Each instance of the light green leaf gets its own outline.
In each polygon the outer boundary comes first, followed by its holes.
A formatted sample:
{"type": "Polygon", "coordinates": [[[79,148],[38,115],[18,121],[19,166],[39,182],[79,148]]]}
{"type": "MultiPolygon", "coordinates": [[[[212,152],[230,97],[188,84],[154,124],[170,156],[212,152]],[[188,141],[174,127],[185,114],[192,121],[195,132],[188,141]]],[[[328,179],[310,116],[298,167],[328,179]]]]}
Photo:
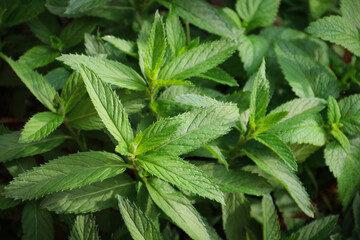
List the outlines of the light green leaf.
{"type": "Polygon", "coordinates": [[[332,127],[334,128],[330,129],[330,133],[338,142],[344,149],[344,150],[349,151],[350,149],[350,144],[349,140],[345,134],[338,128],[336,127],[332,127]]]}
{"type": "Polygon", "coordinates": [[[118,97],[115,92],[111,89],[109,85],[105,83],[92,71],[84,66],[80,66],[80,72],[85,84],[90,97],[94,105],[94,106],[103,122],[106,127],[116,140],[123,144],[129,145],[133,139],[133,134],[131,126],[127,115],[118,97]]]}
{"type": "Polygon", "coordinates": [[[166,22],[166,29],[167,41],[172,52],[172,56],[175,57],[179,54],[180,50],[185,46],[186,42],[185,35],[182,24],[181,23],[178,17],[175,13],[173,8],[170,8],[170,11],[167,17],[166,22]]]}
{"type": "Polygon", "coordinates": [[[92,215],[79,215],[76,217],[71,231],[69,240],[100,240],[99,234],[98,231],[98,227],[96,224],[95,217],[92,215]]]}
{"type": "Polygon", "coordinates": [[[340,7],[341,12],[344,19],[349,23],[354,23],[357,28],[360,29],[360,17],[358,13],[360,12],[360,5],[359,1],[355,0],[341,0],[340,7]]]}
{"type": "Polygon", "coordinates": [[[115,176],[126,170],[125,164],[121,158],[117,155],[105,152],[97,152],[81,152],[61,157],[18,176],[7,186],[5,192],[7,197],[18,198],[26,200],[31,199],[38,198],[47,194],[55,192],[79,187],[115,176]]]}
{"type": "Polygon", "coordinates": [[[78,103],[74,108],[68,115],[66,121],[69,125],[77,129],[84,130],[99,130],[104,128],[104,125],[95,108],[93,104],[89,98],[87,97],[78,103]]]}
{"type": "Polygon", "coordinates": [[[264,171],[272,176],[281,182],[302,211],[310,217],[314,217],[313,207],[312,206],[308,194],[305,189],[302,185],[301,182],[294,172],[269,149],[266,149],[258,144],[254,143],[253,144],[245,146],[244,153],[250,158],[264,171]]]}
{"type": "Polygon", "coordinates": [[[153,152],[143,156],[138,156],[135,161],[143,168],[150,173],[163,180],[175,185],[181,189],[184,189],[203,197],[205,197],[218,202],[224,205],[224,197],[218,186],[200,169],[194,165],[187,162],[178,157],[169,154],[157,152],[153,152]]]}
{"type": "Polygon", "coordinates": [[[359,103],[360,99],[360,94],[355,94],[344,98],[340,100],[338,104],[340,109],[341,115],[340,123],[343,125],[341,129],[347,134],[352,135],[356,135],[360,134],[360,107],[359,103]]]}
{"type": "Polygon", "coordinates": [[[339,91],[337,83],[337,78],[330,68],[318,62],[302,50],[293,44],[288,42],[281,41],[275,46],[275,50],[278,61],[285,77],[295,94],[301,98],[309,98],[318,97],[326,99],[330,95],[335,97],[335,98],[339,96],[339,91]]]}
{"type": "Polygon", "coordinates": [[[297,164],[294,156],[289,146],[284,143],[277,135],[273,134],[266,133],[262,133],[262,134],[255,136],[254,139],[268,147],[280,157],[292,170],[297,171],[297,164]]]}
{"type": "Polygon", "coordinates": [[[237,47],[237,44],[231,41],[220,40],[202,44],[176,57],[169,62],[161,69],[159,74],[158,79],[169,80],[173,79],[177,80],[181,80],[204,73],[220,64],[226,60],[227,58],[231,56],[237,47]]]}
{"type": "Polygon", "coordinates": [[[138,73],[131,68],[119,62],[114,61],[110,60],[91,57],[83,55],[79,55],[67,54],[60,57],[57,59],[68,65],[75,70],[79,70],[79,66],[82,64],[97,74],[102,80],[122,88],[127,88],[129,89],[142,91],[147,89],[145,81],[138,73]]]}
{"type": "Polygon", "coordinates": [[[254,173],[238,169],[234,170],[234,169],[227,170],[224,166],[212,163],[206,163],[196,162],[196,165],[212,179],[219,186],[222,191],[227,192],[234,192],[245,193],[251,195],[259,196],[267,194],[271,192],[271,187],[269,183],[262,177],[254,173]]]}
{"type": "Polygon", "coordinates": [[[33,142],[38,141],[44,138],[50,134],[57,128],[61,125],[64,120],[64,118],[54,113],[50,112],[40,112],[31,117],[31,118],[25,125],[23,131],[22,129],[21,137],[21,141],[28,142],[33,142]]]}
{"type": "Polygon", "coordinates": [[[43,153],[51,150],[58,146],[65,140],[66,136],[61,134],[54,134],[40,141],[29,143],[19,143],[20,131],[17,131],[12,133],[0,135],[0,162],[6,162],[15,159],[34,155],[43,153]]]}
{"type": "Polygon", "coordinates": [[[155,178],[152,178],[146,182],[146,186],[148,190],[151,197],[156,204],[166,215],[170,217],[173,222],[186,232],[189,236],[195,240],[208,240],[213,239],[210,235],[212,231],[210,227],[203,219],[187,198],[180,192],[176,190],[170,185],[167,183],[155,178]]]}
{"type": "Polygon", "coordinates": [[[308,157],[317,151],[321,147],[310,144],[291,144],[290,147],[295,157],[297,163],[301,163],[305,161],[308,157]]]}
{"type": "Polygon", "coordinates": [[[319,219],[318,219],[308,224],[301,228],[290,236],[287,240],[320,240],[327,239],[334,229],[338,219],[338,215],[332,215],[319,219]]]}
{"type": "Polygon", "coordinates": [[[60,68],[56,68],[50,71],[44,76],[47,82],[57,90],[58,90],[62,89],[65,84],[67,80],[70,76],[70,72],[63,67],[58,67],[60,68]]]}
{"type": "Polygon", "coordinates": [[[64,49],[68,49],[77,45],[81,42],[83,41],[85,32],[86,33],[91,33],[95,28],[97,23],[94,19],[84,18],[77,18],[71,22],[64,28],[60,34],[60,38],[63,44],[64,44],[62,48],[64,49]]]}
{"type": "Polygon", "coordinates": [[[1,53],[0,52],[0,56],[11,66],[14,71],[22,81],[38,100],[46,107],[53,112],[57,111],[54,105],[54,101],[59,98],[58,94],[54,88],[48,83],[42,75],[37,72],[32,70],[31,68],[27,66],[14,61],[10,58],[1,53]]]}
{"type": "Polygon", "coordinates": [[[155,18],[152,27],[145,51],[145,56],[144,60],[145,68],[147,75],[150,79],[156,79],[160,68],[164,62],[164,59],[166,47],[166,43],[164,26],[161,15],[157,11],[155,14],[155,18]]]}
{"type": "Polygon", "coordinates": [[[121,51],[131,56],[136,57],[138,56],[136,49],[136,43],[132,41],[128,40],[121,39],[110,35],[108,35],[103,37],[102,38],[102,39],[110,43],[116,48],[121,51]]]}
{"type": "Polygon", "coordinates": [[[215,82],[233,87],[235,86],[239,86],[236,80],[224,70],[218,67],[214,67],[216,68],[211,69],[204,73],[198,75],[198,77],[199,77],[211,80],[215,82]]]}
{"type": "Polygon", "coordinates": [[[229,167],[226,158],[222,152],[222,151],[219,146],[218,147],[215,143],[211,143],[204,146],[204,147],[216,158],[228,169],[229,167]]]}
{"type": "Polygon", "coordinates": [[[50,240],[54,239],[54,231],[53,220],[51,214],[46,210],[40,208],[39,204],[35,201],[31,201],[26,204],[23,210],[22,215],[22,225],[23,233],[22,240],[50,240]]]}
{"type": "Polygon", "coordinates": [[[269,195],[265,195],[262,200],[262,206],[263,226],[263,239],[266,240],[279,240],[281,239],[281,235],[278,216],[271,196],[269,195]]]}
{"type": "Polygon", "coordinates": [[[280,4],[280,0],[237,0],[236,5],[236,10],[243,21],[243,26],[245,26],[248,31],[261,26],[266,27],[271,25],[275,19],[280,4]]]}
{"type": "Polygon", "coordinates": [[[250,125],[252,129],[255,129],[256,124],[259,120],[265,116],[267,108],[267,106],[269,102],[269,95],[270,87],[269,82],[266,77],[265,70],[265,60],[263,60],[258,72],[257,73],[255,77],[252,89],[250,103],[250,108],[249,117],[250,125]]]}
{"type": "Polygon", "coordinates": [[[117,206],[116,195],[131,197],[135,194],[135,183],[127,174],[122,174],[115,177],[107,179],[101,182],[96,182],[77,189],[67,190],[55,193],[48,196],[41,202],[41,207],[57,213],[64,213],[68,214],[73,213],[83,213],[94,212],[109,208],[116,208],[117,206]]]}
{"type": "Polygon", "coordinates": [[[73,72],[67,80],[61,92],[61,97],[64,101],[65,102],[64,111],[63,109],[64,113],[65,114],[72,110],[79,102],[86,93],[86,88],[79,72],[73,72]]]}
{"type": "Polygon", "coordinates": [[[226,134],[236,122],[239,116],[237,107],[230,104],[222,104],[208,107],[195,109],[187,113],[178,116],[177,118],[183,119],[184,123],[180,125],[176,132],[166,141],[155,149],[157,151],[164,151],[176,155],[184,154],[200,147],[220,136],[226,134]]]}
{"type": "Polygon", "coordinates": [[[239,55],[241,59],[244,64],[244,68],[246,71],[248,76],[250,76],[258,70],[261,64],[263,58],[266,57],[269,48],[269,44],[267,40],[264,38],[260,36],[256,35],[250,35],[248,36],[243,36],[241,39],[241,43],[238,49],[239,51],[239,55]]]}
{"type": "Polygon", "coordinates": [[[259,120],[256,125],[256,129],[254,133],[252,134],[256,135],[265,132],[270,129],[275,125],[278,123],[288,115],[288,112],[284,112],[286,111],[282,112],[279,112],[271,113],[264,117],[259,120]]]}
{"type": "Polygon", "coordinates": [[[76,14],[86,12],[92,9],[102,5],[109,1],[110,0],[70,0],[66,9],[65,13],[68,14],[76,14]]]}
{"type": "Polygon", "coordinates": [[[225,231],[228,240],[234,240],[245,239],[245,228],[250,220],[250,204],[244,195],[240,193],[225,193],[225,205],[222,205],[222,211],[223,227],[225,231]]]}
{"type": "Polygon", "coordinates": [[[147,216],[144,213],[139,207],[135,204],[124,198],[118,195],[118,201],[120,212],[127,228],[129,231],[133,239],[138,240],[159,240],[163,239],[159,229],[159,224],[155,222],[147,216]]]}
{"type": "Polygon", "coordinates": [[[324,40],[326,40],[342,46],[346,48],[350,51],[354,53],[355,55],[360,56],[360,44],[359,31],[354,24],[350,24],[356,18],[357,14],[355,14],[351,19],[347,21],[344,17],[336,16],[331,16],[325,17],[309,24],[311,25],[305,30],[311,34],[324,40]]]}
{"type": "Polygon", "coordinates": [[[156,79],[152,81],[153,86],[155,87],[159,86],[162,87],[166,87],[176,85],[182,85],[193,86],[193,83],[189,81],[181,80],[168,80],[156,79]]]}
{"type": "Polygon", "coordinates": [[[337,179],[338,185],[338,190],[341,200],[342,204],[344,208],[348,207],[352,199],[358,190],[360,183],[360,176],[358,170],[360,167],[360,163],[359,159],[360,153],[360,137],[355,137],[349,138],[350,142],[350,150],[346,151],[342,146],[335,142],[328,143],[325,148],[324,153],[325,159],[326,164],[337,179]]]}
{"type": "Polygon", "coordinates": [[[18,63],[26,65],[30,68],[33,69],[47,65],[53,61],[58,57],[60,56],[60,53],[52,48],[45,46],[39,45],[41,46],[36,46],[32,48],[26,52],[19,58],[18,63]]]}
{"type": "Polygon", "coordinates": [[[336,100],[333,96],[329,96],[327,100],[328,105],[327,112],[327,116],[328,124],[330,125],[334,123],[338,123],[340,122],[341,114],[339,106],[336,100]]]}

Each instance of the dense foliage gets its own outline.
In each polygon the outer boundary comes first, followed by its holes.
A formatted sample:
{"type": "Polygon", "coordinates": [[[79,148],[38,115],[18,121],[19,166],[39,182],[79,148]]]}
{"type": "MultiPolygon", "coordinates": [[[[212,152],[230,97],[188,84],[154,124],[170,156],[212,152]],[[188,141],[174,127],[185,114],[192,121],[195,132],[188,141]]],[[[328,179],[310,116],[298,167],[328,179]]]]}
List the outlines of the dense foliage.
{"type": "Polygon", "coordinates": [[[180,0],[0,0],[0,82],[1,86],[0,149],[0,223],[1,239],[88,239],[136,239],[157,240],[189,239],[200,240],[213,239],[322,240],[360,239],[360,62],[360,0],[226,0],[220,1],[180,0]]]}

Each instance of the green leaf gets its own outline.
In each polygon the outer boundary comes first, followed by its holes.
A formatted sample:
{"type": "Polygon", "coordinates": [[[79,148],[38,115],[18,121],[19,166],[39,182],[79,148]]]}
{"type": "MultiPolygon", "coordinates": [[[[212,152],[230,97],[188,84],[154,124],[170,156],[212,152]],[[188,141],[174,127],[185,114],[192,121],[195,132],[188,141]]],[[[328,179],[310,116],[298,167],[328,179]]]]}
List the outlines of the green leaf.
{"type": "Polygon", "coordinates": [[[254,139],[263,144],[269,148],[279,156],[292,170],[297,171],[297,164],[294,156],[289,146],[284,143],[277,135],[273,134],[265,133],[258,135],[255,136],[254,139]]]}
{"type": "Polygon", "coordinates": [[[51,36],[57,36],[59,33],[61,29],[59,24],[55,15],[53,15],[48,12],[44,12],[37,17],[27,22],[27,24],[33,34],[42,42],[48,45],[52,44],[51,43],[50,40],[51,36]]]}
{"type": "Polygon", "coordinates": [[[301,228],[290,236],[287,240],[320,240],[327,239],[334,229],[338,219],[338,215],[332,215],[314,221],[301,228]]]}
{"type": "Polygon", "coordinates": [[[345,208],[350,205],[352,199],[358,190],[360,183],[360,177],[358,173],[358,169],[360,168],[360,162],[358,157],[360,154],[360,137],[355,137],[349,138],[350,142],[350,150],[346,151],[342,146],[335,142],[328,143],[325,148],[324,153],[325,159],[326,164],[337,179],[338,185],[338,190],[342,204],[345,208]]]}
{"type": "Polygon", "coordinates": [[[161,87],[165,87],[175,85],[182,85],[193,86],[193,83],[189,81],[181,80],[167,80],[155,79],[157,80],[153,80],[152,83],[154,87],[160,86],[161,87]]]}
{"type": "Polygon", "coordinates": [[[328,106],[327,112],[327,116],[328,124],[330,125],[334,123],[339,123],[341,118],[341,111],[338,104],[336,100],[333,96],[329,96],[327,100],[328,106]]]}
{"type": "Polygon", "coordinates": [[[54,101],[59,98],[58,94],[54,88],[47,82],[43,76],[38,73],[27,66],[14,61],[10,58],[1,53],[0,52],[0,56],[11,66],[14,71],[22,81],[38,100],[46,107],[53,112],[56,112],[56,108],[54,105],[54,101]]]}
{"type": "Polygon", "coordinates": [[[109,1],[110,0],[70,0],[66,9],[65,13],[68,14],[76,14],[86,12],[92,9],[102,5],[109,1]]]}
{"type": "Polygon", "coordinates": [[[166,22],[166,31],[167,41],[172,52],[172,56],[175,57],[179,54],[180,50],[185,46],[186,42],[185,34],[181,23],[173,8],[170,8],[170,11],[167,17],[166,22]]]}
{"type": "Polygon", "coordinates": [[[279,240],[281,239],[281,235],[278,216],[271,196],[269,195],[265,195],[262,200],[262,206],[263,226],[263,239],[266,240],[279,240]]]}
{"type": "Polygon", "coordinates": [[[269,45],[269,44],[266,39],[260,36],[256,35],[251,35],[247,36],[243,36],[241,40],[241,44],[239,47],[239,55],[241,59],[244,64],[244,68],[246,71],[248,76],[250,76],[258,70],[261,64],[263,58],[266,57],[268,51],[269,45]]]}
{"type": "Polygon", "coordinates": [[[278,61],[285,77],[295,94],[301,98],[309,98],[318,97],[326,99],[330,96],[334,96],[336,99],[339,95],[339,91],[337,83],[337,78],[330,68],[318,62],[302,50],[293,44],[288,42],[281,41],[275,46],[275,50],[278,61]]]}
{"type": "Polygon", "coordinates": [[[246,28],[248,32],[249,31],[260,26],[265,27],[270,26],[274,21],[280,4],[280,0],[237,0],[236,5],[236,10],[241,18],[244,20],[243,24],[246,28]]]}
{"type": "Polygon", "coordinates": [[[264,148],[258,144],[254,143],[255,144],[248,144],[243,151],[250,158],[264,171],[274,177],[282,183],[299,207],[304,213],[310,217],[314,217],[313,207],[312,206],[308,194],[305,189],[302,185],[299,179],[291,169],[282,161],[269,149],[264,148]]]}
{"type": "Polygon", "coordinates": [[[360,18],[358,13],[360,10],[360,5],[358,1],[354,0],[342,0],[340,5],[340,9],[344,19],[349,22],[354,22],[355,26],[359,29],[360,29],[360,18]]]}
{"type": "Polygon", "coordinates": [[[249,119],[251,128],[254,129],[258,120],[264,117],[266,113],[268,102],[269,104],[269,93],[270,87],[269,82],[266,77],[265,70],[265,60],[263,60],[258,72],[257,73],[255,77],[252,89],[250,102],[250,106],[249,119]]]}
{"type": "Polygon", "coordinates": [[[204,73],[198,75],[198,77],[199,77],[211,80],[215,82],[233,87],[235,86],[239,86],[236,80],[230,75],[225,71],[218,67],[214,67],[216,68],[211,69],[204,73]]]}
{"type": "Polygon", "coordinates": [[[5,185],[1,184],[0,187],[0,210],[3,210],[15,207],[16,206],[22,202],[19,200],[15,200],[10,198],[6,198],[4,195],[4,189],[5,185]]]}
{"type": "Polygon", "coordinates": [[[39,204],[35,200],[30,202],[26,203],[22,213],[22,225],[23,233],[22,240],[50,240],[54,239],[54,231],[53,220],[51,214],[46,210],[40,208],[39,204]]]}
{"type": "MultiPolygon", "coordinates": [[[[183,0],[181,1],[171,1],[171,4],[178,15],[194,25],[211,33],[228,38],[233,39],[237,39],[242,33],[241,29],[233,29],[231,23],[225,18],[223,14],[220,14],[220,11],[216,8],[202,0],[183,0]]],[[[160,2],[166,6],[166,7],[170,8],[170,4],[163,1],[160,2]]]]}
{"type": "Polygon", "coordinates": [[[250,220],[250,204],[244,195],[240,193],[225,193],[225,205],[222,205],[222,211],[223,227],[226,233],[227,239],[232,240],[245,239],[245,228],[250,220]]]}
{"type": "Polygon", "coordinates": [[[330,133],[339,143],[346,151],[349,151],[350,149],[350,144],[349,140],[345,134],[338,128],[336,127],[332,127],[334,128],[330,129],[330,133]]]}
{"type": "Polygon", "coordinates": [[[60,34],[60,38],[63,44],[64,44],[63,49],[68,49],[77,45],[84,39],[84,34],[87,33],[91,33],[95,28],[97,23],[95,20],[87,18],[78,18],[69,23],[62,31],[60,34]]]}
{"type": "Polygon", "coordinates": [[[27,51],[26,53],[19,58],[18,63],[26,65],[30,68],[33,69],[48,65],[49,63],[53,62],[56,58],[60,56],[60,53],[52,48],[51,48],[47,46],[43,46],[39,45],[41,46],[36,46],[27,51]]]}
{"type": "Polygon", "coordinates": [[[237,47],[237,44],[231,41],[220,40],[202,44],[176,57],[169,62],[161,69],[159,74],[158,79],[169,80],[175,79],[176,80],[181,80],[204,73],[220,64],[226,60],[227,58],[231,56],[237,47]]]}
{"type": "Polygon", "coordinates": [[[122,174],[115,177],[104,180],[101,182],[96,182],[77,189],[67,190],[55,193],[48,196],[41,202],[41,207],[57,213],[64,213],[68,214],[73,213],[77,214],[82,213],[94,212],[109,208],[117,208],[117,202],[115,196],[118,195],[129,197],[133,196],[135,193],[135,183],[127,174],[122,174]]]}
{"type": "Polygon", "coordinates": [[[98,231],[98,227],[96,224],[95,217],[92,215],[79,215],[76,217],[71,231],[69,240],[100,240],[99,234],[98,231]]]}
{"type": "Polygon", "coordinates": [[[159,224],[155,222],[147,216],[144,213],[139,207],[135,204],[124,198],[120,196],[118,196],[119,209],[126,226],[130,233],[133,239],[138,240],[159,240],[163,239],[159,229],[159,224]]]}
{"type": "Polygon", "coordinates": [[[73,72],[67,80],[61,92],[61,97],[64,101],[65,103],[64,110],[64,114],[68,113],[70,111],[79,103],[82,98],[86,93],[86,88],[79,72],[73,72]]]}
{"type": "Polygon", "coordinates": [[[78,103],[74,108],[68,115],[66,121],[69,125],[77,129],[84,130],[99,130],[104,128],[104,125],[95,108],[93,104],[88,97],[78,103]]]}
{"type": "Polygon", "coordinates": [[[117,155],[105,152],[80,152],[78,153],[69,155],[53,160],[46,164],[29,171],[16,177],[6,188],[5,194],[6,192],[7,197],[20,198],[25,200],[38,198],[47,194],[55,192],[79,187],[115,176],[126,170],[125,164],[121,158],[117,155]]]}
{"type": "Polygon", "coordinates": [[[62,89],[70,75],[69,71],[67,70],[63,67],[58,67],[60,68],[56,68],[48,72],[44,77],[48,83],[56,89],[54,90],[58,90],[62,89]]]}
{"type": "Polygon", "coordinates": [[[256,129],[254,133],[253,134],[255,135],[260,134],[270,129],[275,125],[278,123],[288,115],[288,112],[283,111],[285,112],[279,112],[271,113],[264,117],[259,120],[256,125],[256,129]]]}
{"type": "Polygon", "coordinates": [[[216,158],[228,169],[229,167],[226,158],[222,152],[222,151],[219,146],[218,147],[215,143],[211,143],[204,146],[215,158],[216,158]]]}
{"type": "Polygon", "coordinates": [[[158,207],[177,225],[186,232],[189,236],[195,240],[207,240],[213,239],[210,235],[210,228],[187,198],[180,192],[176,190],[167,183],[155,178],[152,178],[146,182],[146,186],[148,190],[151,197],[158,207]]]}
{"type": "Polygon", "coordinates": [[[331,16],[325,17],[309,24],[311,25],[305,30],[315,36],[342,46],[346,48],[350,51],[354,53],[355,55],[360,56],[360,43],[359,32],[358,28],[356,28],[355,24],[350,24],[356,18],[357,14],[355,14],[350,20],[346,20],[346,18],[338,16],[331,16]]]}
{"type": "Polygon", "coordinates": [[[166,141],[155,149],[155,151],[164,151],[176,155],[184,154],[200,147],[220,136],[226,134],[236,122],[239,116],[237,107],[230,104],[222,104],[208,107],[195,109],[187,113],[178,116],[179,119],[183,119],[184,123],[180,125],[176,132],[166,141]]]}
{"type": "Polygon", "coordinates": [[[134,57],[138,57],[138,55],[136,49],[136,43],[132,41],[122,39],[109,35],[102,37],[102,39],[110,43],[116,48],[121,51],[129,55],[134,57]]]}
{"type": "Polygon", "coordinates": [[[18,175],[27,171],[27,170],[31,169],[36,166],[36,162],[34,158],[30,157],[25,158],[17,159],[16,159],[12,161],[4,163],[4,165],[10,174],[14,177],[18,176],[18,175]]]}
{"type": "Polygon", "coordinates": [[[131,126],[126,113],[118,97],[115,92],[111,89],[109,85],[105,83],[91,70],[84,66],[80,66],[80,72],[85,84],[90,97],[94,105],[94,106],[103,122],[106,127],[116,140],[122,144],[129,145],[133,139],[133,134],[131,126]]]}
{"type": "Polygon", "coordinates": [[[138,73],[131,68],[119,62],[114,61],[110,60],[91,57],[83,55],[79,55],[67,54],[60,57],[57,59],[68,65],[75,70],[79,70],[81,64],[92,70],[94,72],[104,81],[122,88],[127,88],[129,89],[142,91],[147,89],[145,81],[138,73]]]}
{"type": "Polygon", "coordinates": [[[352,135],[356,135],[360,134],[360,107],[358,103],[359,103],[360,99],[360,94],[355,94],[344,98],[340,100],[338,104],[340,109],[341,115],[340,123],[343,125],[341,129],[347,134],[352,135]]]}
{"type": "Polygon", "coordinates": [[[3,25],[7,27],[11,27],[27,21],[30,20],[35,17],[43,11],[45,2],[42,0],[34,0],[30,1],[22,0],[18,3],[20,4],[15,4],[16,8],[7,16],[5,22],[4,20],[3,25]]]}
{"type": "Polygon", "coordinates": [[[12,133],[0,135],[0,162],[6,162],[15,159],[34,155],[43,153],[51,150],[58,146],[65,140],[66,136],[61,134],[54,134],[40,141],[29,143],[19,143],[20,131],[17,131],[12,133]]]}
{"type": "Polygon", "coordinates": [[[223,166],[217,164],[211,163],[206,163],[196,162],[196,165],[212,179],[219,186],[222,191],[227,192],[232,192],[245,193],[251,195],[259,196],[267,194],[271,192],[271,187],[269,183],[262,177],[254,173],[253,173],[239,169],[232,169],[228,170],[223,166]]]}
{"type": "Polygon", "coordinates": [[[200,169],[194,165],[187,162],[178,157],[169,154],[163,153],[155,152],[142,156],[138,156],[135,161],[143,168],[150,173],[163,180],[175,185],[181,189],[184,189],[203,197],[205,197],[218,202],[224,205],[224,197],[218,186],[200,169]]]}
{"type": "Polygon", "coordinates": [[[161,15],[157,12],[155,13],[155,17],[147,44],[145,52],[145,56],[144,61],[146,72],[148,77],[152,79],[156,79],[160,68],[164,62],[164,59],[166,47],[166,43],[164,26],[161,15]]]}
{"type": "Polygon", "coordinates": [[[64,120],[64,118],[54,113],[50,112],[40,112],[31,117],[31,119],[25,124],[24,128],[21,133],[21,141],[28,142],[33,142],[38,141],[44,138],[50,134],[57,128],[61,125],[64,120]]]}

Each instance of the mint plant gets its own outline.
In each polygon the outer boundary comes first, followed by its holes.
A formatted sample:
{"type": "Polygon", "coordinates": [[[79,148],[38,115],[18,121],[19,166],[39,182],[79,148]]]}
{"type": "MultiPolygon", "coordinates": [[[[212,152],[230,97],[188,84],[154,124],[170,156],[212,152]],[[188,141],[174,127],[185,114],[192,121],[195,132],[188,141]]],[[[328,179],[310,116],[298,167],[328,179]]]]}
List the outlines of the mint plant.
{"type": "Polygon", "coordinates": [[[8,101],[16,103],[0,126],[0,159],[3,175],[0,179],[0,221],[9,221],[3,236],[7,239],[171,239],[267,239],[271,240],[336,239],[356,239],[360,237],[359,206],[360,107],[359,103],[359,41],[358,37],[360,5],[354,0],[329,1],[323,6],[316,0],[306,1],[306,6],[292,1],[249,0],[223,1],[221,8],[202,0],[170,1],[166,0],[150,1],[94,1],[22,0],[0,2],[1,56],[0,74],[4,82],[4,96],[15,93],[8,101]],[[310,16],[300,22],[294,15],[310,16]],[[17,36],[14,32],[18,29],[26,29],[17,36]],[[33,43],[26,43],[25,39],[32,39],[33,43]]]}

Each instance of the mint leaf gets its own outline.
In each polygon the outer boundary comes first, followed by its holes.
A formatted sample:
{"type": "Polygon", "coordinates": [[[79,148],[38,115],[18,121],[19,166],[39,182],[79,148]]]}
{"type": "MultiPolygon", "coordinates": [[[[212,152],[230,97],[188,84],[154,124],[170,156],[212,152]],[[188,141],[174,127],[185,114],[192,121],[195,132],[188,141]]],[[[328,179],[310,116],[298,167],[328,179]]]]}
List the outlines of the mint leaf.
{"type": "Polygon", "coordinates": [[[133,134],[131,126],[127,115],[118,97],[115,92],[111,89],[109,85],[105,83],[91,70],[84,66],[80,66],[80,72],[85,84],[90,97],[97,111],[105,126],[117,141],[122,144],[129,145],[133,138],[133,134]]]}
{"type": "Polygon", "coordinates": [[[224,85],[233,86],[239,86],[236,80],[224,70],[218,67],[214,67],[216,68],[211,69],[204,73],[198,75],[198,77],[205,78],[224,85]]]}
{"type": "Polygon", "coordinates": [[[96,224],[95,217],[92,215],[79,215],[76,217],[71,231],[69,240],[77,240],[81,239],[92,240],[100,240],[99,234],[98,231],[98,227],[96,224]]]}
{"type": "Polygon", "coordinates": [[[167,17],[166,22],[166,29],[167,41],[172,52],[172,56],[175,57],[179,54],[180,50],[184,47],[186,43],[185,34],[181,23],[179,18],[178,17],[175,13],[173,8],[170,8],[170,11],[167,17]]]}
{"type": "Polygon", "coordinates": [[[325,159],[326,164],[337,179],[338,183],[338,189],[340,197],[342,204],[345,209],[350,204],[352,199],[358,190],[360,183],[360,177],[357,170],[359,169],[360,163],[358,157],[360,153],[360,137],[353,137],[349,138],[350,144],[350,150],[346,151],[342,146],[335,142],[329,143],[326,145],[324,153],[325,159]]]}
{"type": "Polygon", "coordinates": [[[114,61],[110,60],[91,57],[83,55],[79,55],[67,54],[60,57],[57,59],[68,65],[75,70],[79,70],[81,64],[85,66],[97,74],[102,80],[122,88],[129,88],[127,89],[142,91],[147,89],[145,81],[138,73],[131,68],[119,62],[114,61]]]}
{"type": "Polygon", "coordinates": [[[109,1],[110,0],[70,0],[66,9],[65,13],[68,14],[73,14],[82,13],[94,8],[102,5],[109,1]]]}
{"type": "Polygon", "coordinates": [[[334,123],[339,123],[341,118],[341,111],[337,102],[335,98],[331,96],[329,96],[327,101],[328,103],[327,116],[328,124],[330,125],[334,123]]]}
{"type": "Polygon", "coordinates": [[[79,103],[82,98],[86,93],[86,89],[83,81],[79,72],[73,72],[70,76],[65,83],[61,92],[61,97],[64,101],[64,111],[63,109],[64,114],[68,113],[70,111],[79,103]]]}
{"type": "Polygon", "coordinates": [[[271,196],[269,195],[265,195],[262,199],[262,206],[263,226],[263,236],[264,240],[279,240],[281,239],[281,235],[278,216],[271,196]]]}
{"type": "Polygon", "coordinates": [[[54,113],[50,112],[40,112],[42,113],[38,113],[31,117],[31,118],[25,125],[23,131],[22,129],[21,137],[21,141],[28,142],[34,142],[40,140],[44,138],[54,131],[55,129],[61,125],[64,120],[64,118],[54,113]]]}
{"type": "Polygon", "coordinates": [[[224,197],[218,186],[200,169],[194,165],[187,162],[178,157],[170,155],[170,154],[154,152],[143,156],[138,156],[136,159],[136,163],[150,173],[163,180],[175,185],[181,189],[184,189],[203,197],[209,198],[218,202],[224,204],[224,197]]]}
{"type": "Polygon", "coordinates": [[[360,99],[360,95],[359,94],[355,94],[344,98],[339,101],[339,106],[341,114],[340,122],[343,126],[340,128],[347,134],[352,135],[356,135],[360,134],[360,107],[358,103],[360,99]]]}
{"type": "Polygon", "coordinates": [[[52,62],[53,61],[58,57],[60,56],[60,53],[52,48],[51,48],[47,46],[43,46],[39,45],[41,46],[36,46],[32,48],[26,52],[19,58],[18,63],[26,65],[30,68],[33,69],[45,66],[52,62]]]}
{"type": "Polygon", "coordinates": [[[190,202],[182,193],[176,190],[167,183],[155,178],[152,178],[146,182],[146,186],[148,190],[151,197],[156,204],[166,215],[170,217],[173,222],[186,232],[189,236],[195,240],[208,240],[213,239],[210,235],[209,228],[210,228],[190,202]]]}
{"type": "Polygon", "coordinates": [[[121,173],[126,169],[125,164],[121,158],[117,155],[105,152],[97,152],[82,152],[61,157],[18,176],[6,187],[5,193],[7,197],[18,198],[26,200],[38,198],[47,194],[63,190],[72,189],[109,178],[121,173]]]}
{"type": "Polygon", "coordinates": [[[331,129],[330,128],[330,133],[338,142],[346,151],[349,151],[350,149],[350,144],[349,140],[345,134],[339,129],[336,127],[331,129]]]}
{"type": "Polygon", "coordinates": [[[138,55],[136,49],[136,43],[132,41],[128,40],[121,39],[110,35],[105,35],[107,36],[102,37],[102,39],[110,43],[116,48],[121,51],[129,55],[134,57],[138,57],[138,55]]]}
{"type": "Polygon", "coordinates": [[[159,229],[159,224],[148,217],[144,213],[141,209],[133,203],[126,199],[120,196],[117,196],[120,212],[127,228],[134,239],[140,239],[159,240],[163,239],[159,229]]]}
{"type": "Polygon", "coordinates": [[[256,129],[254,133],[252,134],[257,135],[263,133],[270,129],[275,125],[278,123],[288,115],[288,112],[284,111],[285,112],[279,112],[271,113],[264,117],[260,119],[257,123],[256,129]]]}
{"type": "Polygon", "coordinates": [[[112,207],[113,208],[117,207],[117,202],[115,198],[116,195],[130,197],[135,194],[135,183],[129,176],[122,174],[115,177],[103,180],[102,182],[96,182],[77,189],[67,190],[55,193],[48,196],[41,202],[41,207],[57,213],[68,213],[66,214],[75,213],[85,213],[98,211],[112,207]]]}
{"type": "Polygon", "coordinates": [[[360,10],[360,5],[358,1],[354,0],[342,0],[340,4],[340,9],[343,17],[346,21],[350,22],[354,22],[355,25],[359,30],[360,26],[360,18],[358,14],[358,13],[360,10]]]}

